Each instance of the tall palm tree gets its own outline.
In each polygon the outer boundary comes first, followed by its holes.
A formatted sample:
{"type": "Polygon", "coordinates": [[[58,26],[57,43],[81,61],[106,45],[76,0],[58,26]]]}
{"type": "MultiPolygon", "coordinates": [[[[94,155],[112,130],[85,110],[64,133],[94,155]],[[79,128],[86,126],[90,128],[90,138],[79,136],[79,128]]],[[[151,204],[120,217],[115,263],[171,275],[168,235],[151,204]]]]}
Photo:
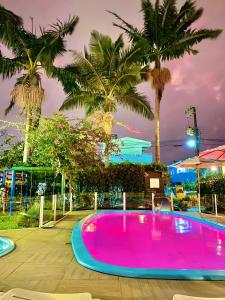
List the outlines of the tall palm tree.
{"type": "MultiPolygon", "coordinates": [[[[100,117],[100,122],[103,121],[105,130],[110,142],[113,128],[113,115],[117,110],[119,105],[130,109],[138,113],[147,118],[152,119],[153,115],[149,103],[144,96],[139,94],[136,89],[136,85],[142,81],[140,72],[141,70],[141,65],[136,63],[137,58],[140,54],[140,48],[135,46],[125,50],[122,36],[121,34],[114,43],[109,36],[101,34],[94,30],[91,34],[91,38],[88,51],[85,47],[84,55],[73,51],[74,62],[73,65],[67,66],[61,77],[61,81],[67,94],[67,98],[61,107],[62,110],[80,107],[85,107],[87,116],[92,114],[102,112],[104,117],[100,117]],[[65,77],[65,71],[70,75],[65,77]]],[[[109,144],[106,142],[105,151],[105,163],[108,167],[110,153],[109,144]]]]}
{"type": "Polygon", "coordinates": [[[21,19],[1,6],[0,9],[6,16],[9,15],[17,21],[17,26],[9,26],[7,21],[0,18],[0,41],[13,51],[14,58],[0,57],[0,74],[5,78],[10,78],[14,75],[24,73],[18,78],[11,95],[11,100],[9,106],[6,110],[6,115],[16,103],[26,115],[26,132],[25,137],[23,162],[27,162],[29,154],[29,146],[28,139],[31,128],[37,126],[38,124],[41,113],[41,105],[44,98],[44,90],[41,83],[41,74],[40,72],[44,70],[47,76],[51,76],[50,70],[53,65],[55,59],[58,55],[62,55],[66,51],[65,46],[65,37],[72,34],[78,22],[78,17],[69,18],[67,22],[61,22],[59,21],[48,30],[41,28],[39,36],[31,32],[24,29],[21,19]]]}
{"type": "Polygon", "coordinates": [[[184,4],[179,8],[177,6],[177,0],[156,0],[154,5],[152,0],[141,0],[142,13],[143,13],[144,26],[141,30],[130,24],[120,17],[117,13],[110,12],[122,23],[114,25],[126,32],[131,41],[135,44],[141,44],[143,48],[142,60],[146,63],[154,63],[154,66],[151,70],[149,65],[149,67],[147,79],[150,80],[152,87],[155,91],[155,158],[156,162],[160,162],[160,106],[165,85],[170,81],[171,77],[170,71],[166,68],[162,68],[162,61],[177,59],[184,56],[184,54],[197,54],[198,50],[194,49],[193,47],[205,39],[214,39],[218,37],[222,30],[195,29],[191,28],[191,25],[200,18],[203,13],[203,8],[196,8],[196,0],[186,0],[184,4]]]}

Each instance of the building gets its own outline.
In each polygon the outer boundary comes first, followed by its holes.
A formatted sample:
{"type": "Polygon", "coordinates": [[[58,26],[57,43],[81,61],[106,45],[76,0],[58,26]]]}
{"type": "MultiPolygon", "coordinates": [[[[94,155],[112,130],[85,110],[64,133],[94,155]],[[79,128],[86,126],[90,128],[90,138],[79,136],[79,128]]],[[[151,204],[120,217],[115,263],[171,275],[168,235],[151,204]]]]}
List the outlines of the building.
{"type": "Polygon", "coordinates": [[[171,183],[174,184],[182,184],[186,182],[191,183],[196,183],[197,181],[197,173],[195,169],[183,168],[176,168],[175,166],[178,162],[170,165],[168,165],[168,167],[169,173],[171,177],[171,183]]]}
{"type": "MultiPolygon", "coordinates": [[[[151,163],[153,162],[153,158],[152,153],[146,153],[151,147],[152,143],[148,141],[132,138],[128,137],[124,137],[122,138],[118,138],[113,140],[114,145],[115,144],[119,146],[120,152],[119,154],[113,153],[110,157],[110,162],[115,163],[120,163],[127,162],[139,164],[140,163],[144,164],[151,163]]],[[[102,148],[103,154],[104,152],[105,146],[103,144],[102,148]]]]}

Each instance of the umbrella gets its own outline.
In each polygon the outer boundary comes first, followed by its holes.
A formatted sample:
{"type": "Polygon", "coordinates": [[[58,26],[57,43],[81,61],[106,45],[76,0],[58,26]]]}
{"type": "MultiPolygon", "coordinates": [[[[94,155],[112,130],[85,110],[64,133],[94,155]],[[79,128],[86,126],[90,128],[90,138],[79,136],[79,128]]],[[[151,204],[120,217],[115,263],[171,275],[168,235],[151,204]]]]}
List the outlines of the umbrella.
{"type": "MultiPolygon", "coordinates": [[[[213,166],[221,166],[222,162],[222,161],[210,159],[201,158],[200,155],[198,156],[192,157],[184,160],[173,165],[174,167],[179,168],[193,168],[197,169],[198,185],[198,190],[199,208],[199,212],[200,210],[200,169],[207,168],[209,168],[213,166]]],[[[225,145],[224,147],[224,156],[225,154],[225,145]]]]}
{"type": "Polygon", "coordinates": [[[221,166],[221,162],[219,161],[212,160],[206,159],[201,158],[197,156],[189,158],[188,158],[184,160],[174,164],[173,166],[177,168],[194,168],[198,169],[209,168],[213,166],[221,166]]]}
{"type": "Polygon", "coordinates": [[[212,149],[206,150],[202,152],[199,154],[199,158],[202,159],[213,160],[221,162],[225,162],[225,145],[223,145],[212,149]]]}

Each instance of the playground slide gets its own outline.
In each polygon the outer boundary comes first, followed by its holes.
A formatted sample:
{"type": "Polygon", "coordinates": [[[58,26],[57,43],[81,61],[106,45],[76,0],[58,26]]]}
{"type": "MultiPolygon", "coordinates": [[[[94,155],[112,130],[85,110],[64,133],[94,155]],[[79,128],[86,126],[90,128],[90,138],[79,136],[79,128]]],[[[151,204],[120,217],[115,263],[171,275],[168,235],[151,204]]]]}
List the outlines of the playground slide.
{"type": "Polygon", "coordinates": [[[161,204],[159,210],[160,211],[166,211],[164,212],[172,211],[171,206],[171,205],[168,199],[164,198],[163,200],[162,198],[161,204]]]}

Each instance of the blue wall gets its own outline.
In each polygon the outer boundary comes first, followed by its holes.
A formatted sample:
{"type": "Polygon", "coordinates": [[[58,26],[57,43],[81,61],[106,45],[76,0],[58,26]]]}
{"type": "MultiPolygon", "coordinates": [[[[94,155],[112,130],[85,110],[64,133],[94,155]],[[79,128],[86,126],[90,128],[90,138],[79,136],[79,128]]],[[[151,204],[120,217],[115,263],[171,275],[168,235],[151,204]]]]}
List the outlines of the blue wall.
{"type": "Polygon", "coordinates": [[[152,163],[153,161],[153,155],[150,153],[143,153],[145,154],[137,155],[124,154],[122,155],[114,155],[110,156],[110,162],[115,163],[131,162],[132,163],[144,163],[142,164],[152,163]]]}
{"type": "Polygon", "coordinates": [[[197,174],[196,170],[192,169],[181,169],[170,166],[168,166],[169,172],[171,176],[171,183],[174,184],[183,184],[184,182],[195,183],[197,182],[197,174]]]}

